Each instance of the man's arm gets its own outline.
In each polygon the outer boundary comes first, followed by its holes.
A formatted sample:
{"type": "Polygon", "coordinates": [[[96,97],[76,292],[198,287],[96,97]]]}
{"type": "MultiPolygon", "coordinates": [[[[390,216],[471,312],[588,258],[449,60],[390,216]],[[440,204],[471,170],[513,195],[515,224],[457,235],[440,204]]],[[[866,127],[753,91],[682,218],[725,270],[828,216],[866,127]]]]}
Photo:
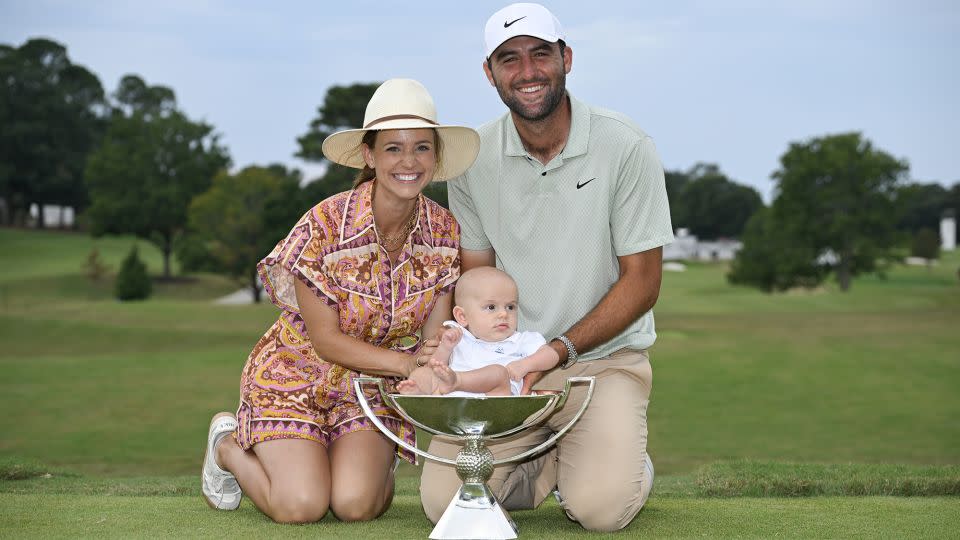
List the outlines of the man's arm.
{"type": "Polygon", "coordinates": [[[461,274],[473,268],[483,266],[496,266],[496,256],[493,248],[482,250],[469,250],[461,247],[460,253],[461,257],[461,274]]]}
{"type": "MultiPolygon", "coordinates": [[[[662,246],[642,252],[618,257],[619,265],[619,278],[594,308],[564,334],[573,344],[580,355],[612,339],[654,306],[658,298],[662,279],[662,246]]],[[[561,363],[567,360],[567,350],[562,342],[555,340],[548,343],[560,356],[561,363]]]]}
{"type": "MultiPolygon", "coordinates": [[[[662,246],[645,251],[619,257],[619,277],[596,306],[564,334],[573,344],[578,354],[582,354],[612,339],[654,306],[659,296],[662,274],[662,246]]],[[[568,359],[568,352],[564,343],[554,339],[528,358],[539,357],[533,361],[550,363],[554,354],[559,358],[554,365],[560,365],[568,359]]],[[[541,371],[533,371],[524,376],[523,394],[529,393],[531,387],[545,374],[541,371]]]]}

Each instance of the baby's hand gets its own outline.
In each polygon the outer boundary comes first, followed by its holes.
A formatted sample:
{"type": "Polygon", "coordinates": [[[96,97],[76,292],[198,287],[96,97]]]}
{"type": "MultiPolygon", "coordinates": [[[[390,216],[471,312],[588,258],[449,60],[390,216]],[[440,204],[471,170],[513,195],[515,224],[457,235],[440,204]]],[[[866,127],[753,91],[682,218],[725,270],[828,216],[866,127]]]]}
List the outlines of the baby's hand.
{"type": "Polygon", "coordinates": [[[452,350],[459,342],[462,337],[462,330],[457,327],[448,327],[441,333],[441,345],[444,345],[448,347],[452,350]]]}
{"type": "Polygon", "coordinates": [[[506,366],[509,376],[511,380],[520,381],[529,372],[520,360],[509,362],[506,366]]]}
{"type": "Polygon", "coordinates": [[[462,336],[462,331],[456,327],[448,327],[440,334],[439,343],[429,359],[429,363],[438,362],[444,365],[449,365],[451,354],[462,336]]]}

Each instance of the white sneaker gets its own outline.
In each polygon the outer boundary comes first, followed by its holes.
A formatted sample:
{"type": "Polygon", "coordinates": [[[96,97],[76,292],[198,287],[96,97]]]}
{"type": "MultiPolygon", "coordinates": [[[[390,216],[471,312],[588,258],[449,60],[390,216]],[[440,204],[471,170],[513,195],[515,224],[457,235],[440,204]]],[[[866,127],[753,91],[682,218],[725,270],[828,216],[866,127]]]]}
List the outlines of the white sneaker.
{"type": "Polygon", "coordinates": [[[646,476],[646,480],[641,487],[642,500],[641,504],[641,508],[645,505],[653,489],[654,477],[654,467],[649,455],[648,453],[645,459],[646,476]]]}
{"type": "Polygon", "coordinates": [[[239,506],[242,496],[242,491],[234,475],[224,470],[217,464],[215,456],[217,445],[227,436],[236,431],[238,425],[236,420],[231,414],[215,415],[211,422],[208,434],[208,441],[202,471],[202,492],[206,501],[211,508],[225,510],[234,510],[239,506]]]}

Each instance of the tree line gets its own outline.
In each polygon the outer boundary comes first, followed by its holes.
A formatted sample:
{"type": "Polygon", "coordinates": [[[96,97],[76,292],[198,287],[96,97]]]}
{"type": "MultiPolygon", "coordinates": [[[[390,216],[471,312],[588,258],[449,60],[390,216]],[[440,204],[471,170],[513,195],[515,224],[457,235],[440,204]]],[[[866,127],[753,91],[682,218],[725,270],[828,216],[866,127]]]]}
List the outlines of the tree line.
{"type": "MultiPolygon", "coordinates": [[[[174,90],[166,86],[148,83],[136,74],[125,75],[109,95],[95,74],[70,60],[65,45],[38,37],[16,47],[0,44],[0,196],[7,204],[2,224],[24,226],[30,206],[53,204],[74,207],[82,226],[94,234],[131,234],[157,245],[164,257],[163,277],[171,277],[171,258],[176,257],[184,271],[220,271],[245,281],[257,295],[255,264],[311,205],[351,186],[354,170],[324,161],[319,145],[327,135],[339,129],[361,125],[366,104],[379,82],[331,86],[304,134],[297,138],[299,158],[327,164],[324,176],[306,184],[301,172],[278,164],[252,165],[230,173],[231,157],[211,124],[192,119],[178,107],[174,90]]],[[[960,183],[948,189],[936,184],[909,183],[907,164],[874,147],[857,132],[822,137],[790,145],[772,179],[777,183],[773,203],[767,208],[756,190],[727,177],[716,164],[699,163],[686,171],[665,171],[674,227],[685,227],[702,239],[741,238],[744,245],[732,267],[729,280],[770,291],[816,284],[833,271],[845,290],[851,276],[874,270],[922,230],[937,230],[940,214],[948,208],[960,208],[960,183]]],[[[446,205],[446,184],[436,183],[428,187],[428,196],[446,205]]],[[[43,211],[36,226],[43,227],[43,211]]]]}

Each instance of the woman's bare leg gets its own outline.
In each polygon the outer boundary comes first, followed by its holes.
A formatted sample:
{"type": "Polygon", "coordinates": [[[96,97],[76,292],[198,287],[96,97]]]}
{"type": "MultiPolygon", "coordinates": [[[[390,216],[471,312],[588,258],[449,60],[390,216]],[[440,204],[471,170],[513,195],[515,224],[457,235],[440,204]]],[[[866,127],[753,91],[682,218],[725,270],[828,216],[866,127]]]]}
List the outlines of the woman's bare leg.
{"type": "Polygon", "coordinates": [[[330,464],[326,448],[321,444],[313,441],[298,439],[283,439],[258,443],[249,451],[245,451],[237,445],[234,436],[228,436],[217,447],[217,461],[221,467],[235,475],[245,495],[265,514],[276,522],[287,523],[306,523],[318,521],[324,517],[330,505],[330,464]]]}
{"type": "Polygon", "coordinates": [[[394,490],[394,478],[395,444],[377,431],[357,431],[340,437],[331,444],[330,459],[332,481],[330,507],[335,516],[342,521],[364,521],[371,520],[379,516],[388,509],[392,501],[394,490]]]}

